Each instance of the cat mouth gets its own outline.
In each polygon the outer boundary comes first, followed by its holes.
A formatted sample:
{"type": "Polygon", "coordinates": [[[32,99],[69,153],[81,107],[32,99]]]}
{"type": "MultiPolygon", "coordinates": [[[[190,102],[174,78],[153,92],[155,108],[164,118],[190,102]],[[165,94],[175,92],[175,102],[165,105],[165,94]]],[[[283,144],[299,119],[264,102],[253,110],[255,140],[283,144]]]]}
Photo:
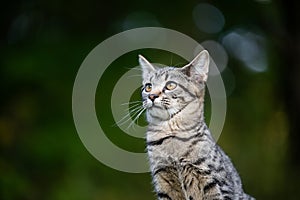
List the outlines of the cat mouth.
{"type": "Polygon", "coordinates": [[[184,108],[180,109],[175,109],[171,107],[171,108],[167,106],[162,104],[163,105],[157,105],[153,103],[151,107],[147,108],[150,110],[152,110],[152,111],[156,109],[156,112],[158,109],[158,112],[162,112],[166,111],[168,114],[170,119],[179,114],[184,108]]]}
{"type": "Polygon", "coordinates": [[[150,106],[147,107],[147,109],[156,109],[163,110],[167,110],[167,108],[161,105],[158,105],[152,102],[150,106]]]}
{"type": "Polygon", "coordinates": [[[143,107],[147,109],[157,108],[158,109],[163,109],[167,110],[168,109],[167,105],[166,105],[162,102],[148,101],[144,101],[143,103],[143,107]]]}

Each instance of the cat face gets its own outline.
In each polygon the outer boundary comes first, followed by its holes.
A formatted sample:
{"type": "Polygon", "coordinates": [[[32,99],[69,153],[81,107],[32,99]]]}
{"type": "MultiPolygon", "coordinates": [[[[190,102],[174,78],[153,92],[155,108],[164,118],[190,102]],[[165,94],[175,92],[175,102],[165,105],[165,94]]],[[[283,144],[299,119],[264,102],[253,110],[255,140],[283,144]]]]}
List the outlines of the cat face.
{"type": "Polygon", "coordinates": [[[207,77],[209,62],[209,56],[207,51],[203,51],[191,62],[182,68],[166,67],[157,69],[143,57],[140,55],[139,61],[143,71],[143,84],[142,93],[143,105],[147,110],[147,119],[149,122],[156,121],[165,121],[170,119],[182,112],[185,109],[187,105],[196,100],[204,98],[204,90],[207,77]]]}

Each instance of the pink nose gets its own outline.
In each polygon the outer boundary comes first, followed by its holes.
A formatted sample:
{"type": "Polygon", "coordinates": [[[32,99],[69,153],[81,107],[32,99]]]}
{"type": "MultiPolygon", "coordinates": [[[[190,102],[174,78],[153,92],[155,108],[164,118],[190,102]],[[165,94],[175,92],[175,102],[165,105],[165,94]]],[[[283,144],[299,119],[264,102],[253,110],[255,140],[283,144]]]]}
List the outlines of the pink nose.
{"type": "Polygon", "coordinates": [[[148,98],[149,98],[153,103],[155,99],[159,97],[159,95],[155,94],[149,94],[148,98]]]}

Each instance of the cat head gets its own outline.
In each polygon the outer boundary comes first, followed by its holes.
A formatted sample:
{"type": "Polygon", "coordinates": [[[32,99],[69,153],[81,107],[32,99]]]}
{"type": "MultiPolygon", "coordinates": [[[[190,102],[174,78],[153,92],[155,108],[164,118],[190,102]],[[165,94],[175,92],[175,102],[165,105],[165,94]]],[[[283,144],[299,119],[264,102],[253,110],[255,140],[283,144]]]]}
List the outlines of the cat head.
{"type": "MultiPolygon", "coordinates": [[[[166,121],[181,113],[190,104],[196,102],[202,104],[204,100],[205,86],[208,77],[209,63],[209,55],[207,51],[203,50],[188,64],[181,68],[170,67],[156,68],[147,60],[143,56],[139,55],[139,62],[142,69],[143,84],[142,93],[143,105],[147,110],[147,119],[149,122],[158,121],[166,121]]],[[[194,108],[195,109],[199,109],[198,105],[194,108]]]]}

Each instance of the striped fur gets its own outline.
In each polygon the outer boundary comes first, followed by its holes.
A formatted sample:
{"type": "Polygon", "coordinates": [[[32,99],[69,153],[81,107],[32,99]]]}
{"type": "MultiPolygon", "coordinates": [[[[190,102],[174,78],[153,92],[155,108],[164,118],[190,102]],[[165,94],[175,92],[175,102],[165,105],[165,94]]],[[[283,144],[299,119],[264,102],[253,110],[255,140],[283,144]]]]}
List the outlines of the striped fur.
{"type": "Polygon", "coordinates": [[[242,199],[254,199],[243,192],[241,181],[237,172],[228,157],[214,141],[207,126],[204,121],[204,117],[203,113],[204,105],[205,83],[207,79],[209,63],[209,55],[207,51],[202,51],[192,62],[182,68],[166,67],[157,69],[150,64],[144,57],[140,56],[139,61],[143,71],[143,83],[144,87],[142,91],[143,105],[147,110],[147,119],[149,123],[147,134],[147,148],[153,181],[156,193],[159,200],[179,200],[242,199]]]}

